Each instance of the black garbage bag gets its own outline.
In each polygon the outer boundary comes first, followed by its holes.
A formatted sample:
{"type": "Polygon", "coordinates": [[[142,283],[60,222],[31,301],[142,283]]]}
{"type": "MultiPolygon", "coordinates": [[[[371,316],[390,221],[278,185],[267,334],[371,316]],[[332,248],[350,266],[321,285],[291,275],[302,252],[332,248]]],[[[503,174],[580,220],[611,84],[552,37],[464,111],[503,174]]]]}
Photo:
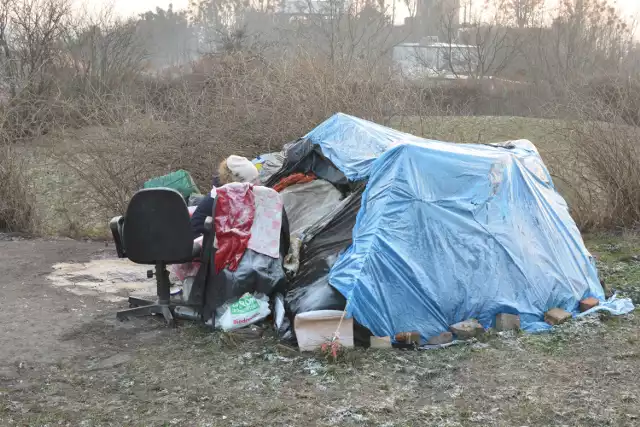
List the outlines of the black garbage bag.
{"type": "Polygon", "coordinates": [[[291,281],[285,297],[285,303],[286,313],[292,325],[297,314],[317,310],[343,310],[346,305],[346,300],[343,295],[330,285],[328,279],[330,271],[341,253],[350,246],[352,239],[352,232],[360,206],[362,194],[365,187],[364,183],[357,186],[353,192],[332,212],[319,220],[305,232],[300,253],[300,264],[297,274],[291,281]]]}
{"type": "Polygon", "coordinates": [[[287,282],[282,265],[282,259],[276,259],[256,252],[247,248],[235,272],[224,269],[216,274],[213,259],[208,265],[201,268],[190,293],[188,303],[193,305],[202,307],[201,311],[203,320],[208,321],[214,314],[216,309],[228,301],[239,298],[246,293],[261,293],[268,296],[278,292],[284,292],[287,288],[287,282]]]}
{"type": "Polygon", "coordinates": [[[333,255],[327,258],[323,266],[322,260],[315,264],[309,269],[304,271],[303,277],[298,282],[304,282],[304,285],[289,290],[286,296],[286,305],[293,318],[300,313],[319,310],[343,310],[346,304],[346,300],[343,295],[330,285],[328,281],[329,271],[337,259],[337,255],[333,255]]]}
{"type": "Polygon", "coordinates": [[[309,140],[305,139],[300,139],[290,144],[289,144],[285,154],[286,158],[281,169],[272,175],[266,183],[266,186],[271,187],[275,186],[280,180],[295,173],[313,173],[319,178],[330,182],[344,192],[349,183],[349,181],[341,171],[335,167],[331,161],[324,157],[320,149],[309,140]]]}
{"type": "Polygon", "coordinates": [[[356,220],[357,215],[360,209],[362,197],[366,184],[364,182],[356,185],[350,195],[340,202],[334,211],[326,215],[305,231],[304,235],[304,239],[301,251],[301,271],[307,265],[337,254],[348,248],[352,242],[352,235],[356,220]]]}

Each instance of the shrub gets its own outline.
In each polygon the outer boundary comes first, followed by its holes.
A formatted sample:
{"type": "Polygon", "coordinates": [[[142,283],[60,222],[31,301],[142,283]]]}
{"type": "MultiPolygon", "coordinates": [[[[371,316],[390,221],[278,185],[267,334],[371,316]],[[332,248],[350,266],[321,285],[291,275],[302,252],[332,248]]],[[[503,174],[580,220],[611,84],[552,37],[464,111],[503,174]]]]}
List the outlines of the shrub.
{"type": "Polygon", "coordinates": [[[24,232],[28,233],[34,230],[35,211],[34,204],[25,165],[17,151],[8,147],[0,147],[0,230],[11,232],[24,232]]]}

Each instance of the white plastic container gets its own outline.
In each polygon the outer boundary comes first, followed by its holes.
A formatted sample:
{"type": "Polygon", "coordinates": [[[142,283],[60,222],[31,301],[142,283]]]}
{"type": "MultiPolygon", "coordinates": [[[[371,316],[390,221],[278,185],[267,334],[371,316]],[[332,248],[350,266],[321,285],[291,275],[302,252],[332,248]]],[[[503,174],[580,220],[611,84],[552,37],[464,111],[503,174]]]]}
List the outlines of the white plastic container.
{"type": "MultiPolygon", "coordinates": [[[[294,327],[300,351],[314,351],[320,349],[323,343],[330,342],[339,325],[343,312],[335,310],[319,310],[297,314],[294,321],[294,327]]],[[[354,348],[353,319],[343,318],[339,331],[339,342],[343,347],[350,348],[354,348]]]]}

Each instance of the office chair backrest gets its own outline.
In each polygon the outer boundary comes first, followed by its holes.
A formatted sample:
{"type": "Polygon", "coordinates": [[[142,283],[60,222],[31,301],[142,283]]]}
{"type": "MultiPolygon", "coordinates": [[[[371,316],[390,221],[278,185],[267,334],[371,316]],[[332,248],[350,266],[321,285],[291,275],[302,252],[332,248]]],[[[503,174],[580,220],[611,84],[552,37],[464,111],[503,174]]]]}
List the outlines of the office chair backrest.
{"type": "Polygon", "coordinates": [[[124,221],[123,233],[126,255],[131,261],[141,264],[155,264],[159,262],[170,264],[192,261],[193,237],[190,225],[190,218],[187,206],[181,194],[175,190],[167,188],[153,188],[138,191],[132,198],[128,206],[124,221]]]}

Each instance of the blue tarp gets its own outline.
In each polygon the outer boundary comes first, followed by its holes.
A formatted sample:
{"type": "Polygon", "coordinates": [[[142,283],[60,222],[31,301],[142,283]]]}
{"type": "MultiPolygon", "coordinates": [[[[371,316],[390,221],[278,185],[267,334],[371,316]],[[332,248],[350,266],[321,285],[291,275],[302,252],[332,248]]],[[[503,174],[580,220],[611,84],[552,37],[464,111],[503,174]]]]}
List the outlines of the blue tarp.
{"type": "Polygon", "coordinates": [[[475,317],[486,327],[492,326],[497,313],[519,313],[523,330],[534,331],[548,328],[542,317],[549,308],[560,307],[575,313],[581,298],[592,296],[605,301],[593,259],[587,249],[562,197],[555,191],[549,174],[533,144],[523,140],[510,143],[511,148],[447,143],[422,139],[341,114],[333,117],[307,135],[350,180],[369,179],[353,234],[353,243],[331,270],[329,282],[348,299],[347,312],[377,336],[389,336],[406,331],[419,331],[424,339],[448,330],[450,325],[475,317]]]}
{"type": "Polygon", "coordinates": [[[399,144],[424,144],[432,141],[424,139],[345,114],[339,113],[333,116],[308,133],[305,137],[320,147],[324,155],[351,181],[359,181],[368,177],[374,161],[391,148],[399,144]]]}

